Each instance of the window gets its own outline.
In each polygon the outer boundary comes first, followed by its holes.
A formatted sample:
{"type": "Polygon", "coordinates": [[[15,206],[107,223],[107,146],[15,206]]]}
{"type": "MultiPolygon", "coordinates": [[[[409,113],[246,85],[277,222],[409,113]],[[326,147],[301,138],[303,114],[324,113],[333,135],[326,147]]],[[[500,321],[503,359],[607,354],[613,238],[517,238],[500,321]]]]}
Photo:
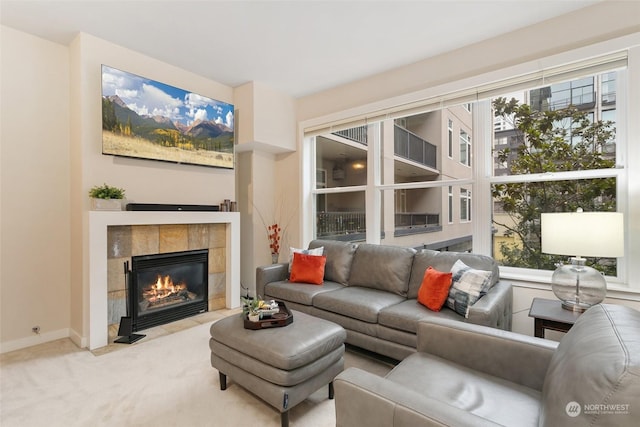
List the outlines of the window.
{"type": "Polygon", "coordinates": [[[448,120],[448,157],[451,158],[453,157],[453,122],[452,120],[448,120]]]}
{"type": "MultiPolygon", "coordinates": [[[[608,87],[615,87],[616,71],[605,74],[585,77],[529,91],[521,100],[498,97],[492,100],[494,115],[509,123],[507,131],[496,131],[494,138],[494,177],[501,177],[492,184],[494,237],[493,255],[503,266],[547,270],[553,270],[557,262],[564,261],[566,257],[551,256],[540,251],[540,212],[571,212],[581,208],[587,211],[617,211],[618,177],[614,171],[616,164],[616,130],[615,115],[603,111],[601,102],[594,102],[605,98],[596,94],[594,82],[607,80],[608,87]]],[[[586,262],[609,276],[617,276],[617,259],[593,259],[586,262]]],[[[615,111],[615,103],[609,104],[610,111],[615,111]]]]}
{"type": "Polygon", "coordinates": [[[460,161],[463,165],[471,166],[471,138],[469,134],[463,130],[460,130],[460,161]]]}
{"type": "Polygon", "coordinates": [[[452,186],[448,186],[448,223],[453,223],[453,193],[452,186]]]}
{"type": "Polygon", "coordinates": [[[454,222],[454,194],[460,194],[460,187],[450,185],[451,181],[470,180],[473,172],[467,167],[463,167],[446,154],[452,142],[453,127],[472,126],[470,114],[461,115],[462,105],[450,109],[438,110],[368,124],[366,132],[350,128],[342,131],[319,135],[315,139],[315,166],[330,171],[323,185],[315,184],[316,199],[315,216],[316,238],[358,241],[365,240],[368,231],[382,243],[403,246],[470,251],[472,246],[470,208],[471,192],[466,192],[465,221],[456,221],[456,227],[444,226],[454,222]],[[367,181],[367,174],[350,167],[353,158],[359,158],[366,163],[368,154],[376,162],[380,162],[380,185],[367,181]],[[367,229],[365,212],[370,194],[380,194],[380,230],[367,229]],[[346,135],[368,135],[365,141],[345,141],[346,135]],[[379,155],[373,153],[376,144],[372,144],[371,135],[379,135],[379,155]],[[343,220],[347,217],[356,222],[359,227],[347,226],[343,220]]]}
{"type": "Polygon", "coordinates": [[[616,73],[612,72],[610,73],[606,73],[601,76],[600,98],[603,105],[608,106],[616,103],[616,93],[617,89],[616,80],[616,73]]]}
{"type": "Polygon", "coordinates": [[[471,217],[471,192],[464,188],[460,190],[460,218],[461,222],[465,222],[470,221],[471,217]]]}
{"type": "MultiPolygon", "coordinates": [[[[540,251],[539,220],[541,212],[571,211],[578,207],[588,210],[624,211],[627,218],[637,215],[638,205],[630,202],[633,193],[640,200],[640,171],[629,169],[625,159],[640,158],[640,148],[626,145],[627,135],[640,133],[640,124],[626,123],[626,118],[640,110],[640,102],[628,98],[628,75],[640,78],[638,70],[626,69],[627,55],[640,55],[640,47],[568,64],[554,58],[556,65],[542,72],[533,64],[530,76],[517,67],[513,79],[504,70],[503,83],[492,74],[487,77],[488,84],[471,89],[461,81],[459,93],[436,93],[430,98],[408,104],[407,109],[389,104],[386,111],[379,106],[365,119],[355,117],[346,134],[367,123],[368,143],[360,146],[369,173],[356,180],[345,179],[341,185],[331,186],[331,167],[325,164],[316,166],[327,169],[327,188],[309,187],[314,194],[326,194],[348,208],[345,198],[358,196],[357,210],[362,210],[365,229],[347,232],[339,238],[353,240],[356,235],[368,242],[444,250],[469,250],[494,256],[500,262],[502,274],[547,281],[557,260],[540,251]],[[534,120],[522,120],[525,109],[535,112],[534,120]],[[468,103],[457,99],[479,99],[469,108],[468,103]],[[458,148],[454,142],[454,131],[459,137],[458,148]]],[[[616,260],[589,260],[620,283],[632,272],[640,275],[640,266],[631,266],[624,257],[616,260]]],[[[305,129],[312,148],[330,140],[346,144],[334,135],[326,136],[337,126],[316,124],[305,129]]],[[[628,248],[640,239],[637,231],[630,230],[628,248]]],[[[474,84],[482,80],[476,75],[474,84]]]]}
{"type": "Polygon", "coordinates": [[[367,153],[368,135],[365,127],[356,127],[317,138],[315,153],[316,175],[315,186],[317,190],[315,207],[316,215],[314,225],[315,233],[318,238],[331,239],[343,239],[347,236],[354,240],[364,240],[366,229],[365,200],[365,191],[361,188],[367,184],[367,153]]]}

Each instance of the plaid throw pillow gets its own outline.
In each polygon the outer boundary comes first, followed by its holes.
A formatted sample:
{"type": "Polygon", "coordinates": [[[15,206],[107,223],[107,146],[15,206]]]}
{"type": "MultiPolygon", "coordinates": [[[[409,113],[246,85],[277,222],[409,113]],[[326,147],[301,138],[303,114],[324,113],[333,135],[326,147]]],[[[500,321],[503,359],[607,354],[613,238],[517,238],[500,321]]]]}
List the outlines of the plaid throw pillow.
{"type": "Polygon", "coordinates": [[[451,268],[452,278],[452,283],[446,303],[447,306],[462,316],[468,317],[469,308],[482,296],[486,293],[490,286],[492,277],[491,271],[473,269],[465,264],[459,259],[451,268]]]}

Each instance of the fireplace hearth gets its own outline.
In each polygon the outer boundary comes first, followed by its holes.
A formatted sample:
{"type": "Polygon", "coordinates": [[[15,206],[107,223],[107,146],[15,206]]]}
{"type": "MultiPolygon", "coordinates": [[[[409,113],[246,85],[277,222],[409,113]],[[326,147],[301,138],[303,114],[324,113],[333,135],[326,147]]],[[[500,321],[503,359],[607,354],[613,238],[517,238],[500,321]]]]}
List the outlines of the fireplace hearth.
{"type": "Polygon", "coordinates": [[[128,312],[132,319],[132,328],[134,332],[185,318],[208,311],[208,249],[186,251],[138,256],[131,257],[131,268],[129,275],[128,312]]]}

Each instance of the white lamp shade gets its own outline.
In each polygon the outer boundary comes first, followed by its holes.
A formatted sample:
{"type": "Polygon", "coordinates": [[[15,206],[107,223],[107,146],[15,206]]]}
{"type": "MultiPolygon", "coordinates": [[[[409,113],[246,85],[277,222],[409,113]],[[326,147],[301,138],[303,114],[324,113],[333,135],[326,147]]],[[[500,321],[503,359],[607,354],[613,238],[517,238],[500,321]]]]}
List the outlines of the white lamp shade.
{"type": "Polygon", "coordinates": [[[623,214],[616,212],[572,212],[568,213],[541,213],[541,227],[542,253],[586,257],[606,257],[611,258],[624,256],[623,214]]]}

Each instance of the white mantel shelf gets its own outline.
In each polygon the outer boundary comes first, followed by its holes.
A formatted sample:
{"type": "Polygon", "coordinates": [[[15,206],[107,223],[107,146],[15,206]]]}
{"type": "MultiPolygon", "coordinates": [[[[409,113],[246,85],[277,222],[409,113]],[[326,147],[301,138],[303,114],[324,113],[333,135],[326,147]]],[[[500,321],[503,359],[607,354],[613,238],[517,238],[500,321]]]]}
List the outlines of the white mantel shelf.
{"type": "Polygon", "coordinates": [[[226,240],[226,308],[237,308],[240,304],[240,212],[205,212],[183,211],[88,211],[89,236],[88,247],[89,267],[88,282],[89,308],[88,312],[89,334],[88,348],[91,350],[108,345],[107,262],[108,248],[107,231],[108,226],[131,225],[197,224],[208,224],[221,223],[228,224],[226,240]]]}

